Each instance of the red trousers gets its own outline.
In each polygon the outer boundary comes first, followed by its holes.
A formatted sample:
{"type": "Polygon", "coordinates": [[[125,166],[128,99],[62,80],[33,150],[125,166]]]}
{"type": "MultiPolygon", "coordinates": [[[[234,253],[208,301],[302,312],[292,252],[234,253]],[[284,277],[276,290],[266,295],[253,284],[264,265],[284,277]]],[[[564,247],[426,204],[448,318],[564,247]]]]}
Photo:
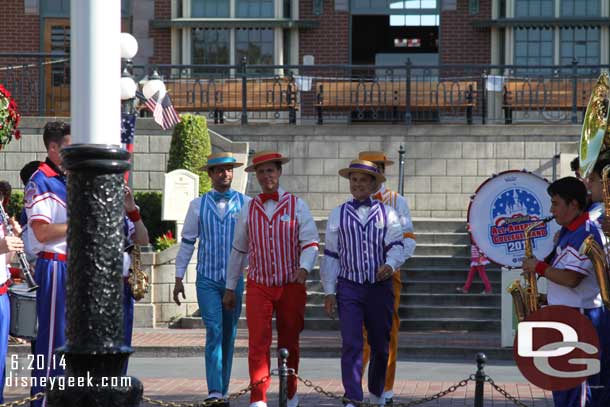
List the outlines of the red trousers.
{"type": "MultiPolygon", "coordinates": [[[[299,355],[299,336],[304,327],[304,318],[306,299],[306,289],[304,284],[289,284],[277,287],[267,287],[248,279],[246,294],[246,310],[249,339],[248,364],[251,384],[260,380],[270,374],[270,350],[272,342],[272,318],[275,311],[278,339],[278,349],[285,348],[289,351],[287,365],[298,373],[299,355]]],[[[267,402],[267,391],[270,384],[270,379],[252,389],[250,403],[261,401],[267,402]]],[[[288,379],[288,398],[293,398],[297,388],[297,377],[290,375],[288,379]]]]}

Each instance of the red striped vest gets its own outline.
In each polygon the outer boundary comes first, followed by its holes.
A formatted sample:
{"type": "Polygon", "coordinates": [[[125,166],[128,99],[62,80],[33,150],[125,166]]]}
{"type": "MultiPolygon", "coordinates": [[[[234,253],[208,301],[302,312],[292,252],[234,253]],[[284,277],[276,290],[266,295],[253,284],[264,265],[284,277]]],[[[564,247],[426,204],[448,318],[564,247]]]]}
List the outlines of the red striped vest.
{"type": "Polygon", "coordinates": [[[281,286],[289,283],[296,274],[299,268],[300,252],[300,246],[298,237],[299,229],[296,215],[297,197],[289,193],[283,193],[270,220],[267,216],[263,204],[258,196],[250,202],[248,217],[249,249],[249,256],[248,277],[257,283],[267,286],[281,286]]]}

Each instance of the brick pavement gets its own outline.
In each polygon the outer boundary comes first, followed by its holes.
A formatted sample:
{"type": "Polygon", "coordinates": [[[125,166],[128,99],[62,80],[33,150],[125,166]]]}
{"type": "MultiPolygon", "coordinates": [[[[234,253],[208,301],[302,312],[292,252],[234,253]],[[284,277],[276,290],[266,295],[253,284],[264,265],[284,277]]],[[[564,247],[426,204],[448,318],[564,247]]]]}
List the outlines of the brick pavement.
{"type": "MultiPolygon", "coordinates": [[[[181,330],[167,329],[135,329],[133,343],[136,350],[155,349],[165,348],[170,349],[192,348],[202,354],[205,332],[201,329],[181,330]]],[[[154,399],[169,401],[184,401],[191,402],[204,399],[207,390],[204,378],[170,378],[166,379],[138,377],[144,383],[145,395],[154,399]]],[[[499,338],[494,334],[444,333],[401,333],[400,341],[442,345],[459,343],[475,348],[479,346],[499,346],[499,338]]],[[[462,378],[456,378],[455,382],[427,380],[423,377],[419,380],[399,380],[395,385],[396,401],[407,402],[424,397],[429,397],[458,383],[462,378]]],[[[527,383],[498,383],[509,393],[517,397],[532,407],[553,406],[551,394],[527,383]]],[[[432,406],[473,406],[474,383],[470,381],[467,385],[444,397],[424,404],[432,406]]],[[[336,344],[340,339],[337,332],[325,331],[305,331],[302,336],[302,346],[320,349],[336,344]]],[[[312,389],[299,383],[299,393],[302,406],[332,406],[341,407],[341,402],[320,395],[312,389]]],[[[485,389],[485,406],[514,406],[487,383],[485,389]]],[[[340,378],[315,379],[312,383],[338,395],[343,393],[340,378]]],[[[14,400],[27,395],[29,389],[8,387],[4,389],[6,401],[14,400]]],[[[277,405],[277,378],[273,378],[270,389],[269,398],[269,405],[277,405]]],[[[246,387],[249,383],[243,378],[232,379],[230,391],[235,392],[246,387]]],[[[238,348],[247,349],[247,331],[239,330],[236,344],[238,348]]],[[[250,397],[246,395],[231,403],[233,407],[248,407],[250,397]]],[[[143,406],[151,405],[144,402],[143,406]]]]}

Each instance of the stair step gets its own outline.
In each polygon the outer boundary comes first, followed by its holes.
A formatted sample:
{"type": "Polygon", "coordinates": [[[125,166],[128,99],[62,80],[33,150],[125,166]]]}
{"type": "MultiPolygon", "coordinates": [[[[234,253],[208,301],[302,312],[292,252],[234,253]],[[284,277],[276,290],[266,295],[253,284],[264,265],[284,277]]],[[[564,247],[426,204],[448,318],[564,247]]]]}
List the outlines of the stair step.
{"type": "Polygon", "coordinates": [[[415,254],[419,256],[453,256],[470,257],[470,245],[462,245],[454,244],[450,245],[446,244],[417,244],[414,255],[415,254]]]}
{"type": "Polygon", "coordinates": [[[435,293],[417,293],[401,294],[401,304],[409,306],[412,305],[419,305],[424,306],[431,305],[451,307],[494,306],[499,307],[501,302],[501,296],[498,294],[482,295],[475,291],[471,294],[447,293],[448,294],[435,293]]]}
{"type": "Polygon", "coordinates": [[[431,233],[427,232],[417,232],[416,237],[417,245],[426,244],[459,244],[470,245],[470,241],[468,233],[447,232],[449,233],[435,232],[431,233]]]}
{"type": "Polygon", "coordinates": [[[407,269],[411,267],[429,267],[434,268],[459,267],[463,267],[467,269],[470,267],[470,256],[435,256],[427,255],[425,256],[416,254],[406,261],[404,265],[407,269]]]}
{"type": "MultiPolygon", "coordinates": [[[[462,286],[464,282],[463,280],[440,280],[436,281],[424,280],[408,280],[403,283],[402,291],[406,293],[456,293],[456,288],[462,286]]],[[[480,293],[484,288],[483,282],[477,281],[473,282],[469,292],[476,293],[480,293]]],[[[495,292],[499,292],[501,287],[501,281],[491,281],[492,288],[495,292]]]]}

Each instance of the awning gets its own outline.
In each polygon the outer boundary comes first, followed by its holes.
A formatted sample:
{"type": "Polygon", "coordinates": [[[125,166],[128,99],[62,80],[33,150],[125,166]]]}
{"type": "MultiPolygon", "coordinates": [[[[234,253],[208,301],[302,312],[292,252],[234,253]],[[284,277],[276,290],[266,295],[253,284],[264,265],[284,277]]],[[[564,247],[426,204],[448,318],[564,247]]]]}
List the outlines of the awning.
{"type": "Polygon", "coordinates": [[[278,27],[291,29],[292,28],[315,28],[319,26],[319,21],[313,20],[274,19],[228,18],[224,19],[214,18],[177,18],[168,20],[161,20],[157,19],[150,22],[150,28],[223,28],[227,29],[234,28],[274,28],[278,27]]]}
{"type": "Polygon", "coordinates": [[[566,27],[573,28],[598,27],[603,26],[610,26],[610,18],[598,17],[561,17],[557,18],[551,17],[519,17],[517,18],[503,18],[488,20],[477,20],[473,21],[472,25],[477,28],[506,27],[529,28],[537,27],[541,28],[566,27]]]}

